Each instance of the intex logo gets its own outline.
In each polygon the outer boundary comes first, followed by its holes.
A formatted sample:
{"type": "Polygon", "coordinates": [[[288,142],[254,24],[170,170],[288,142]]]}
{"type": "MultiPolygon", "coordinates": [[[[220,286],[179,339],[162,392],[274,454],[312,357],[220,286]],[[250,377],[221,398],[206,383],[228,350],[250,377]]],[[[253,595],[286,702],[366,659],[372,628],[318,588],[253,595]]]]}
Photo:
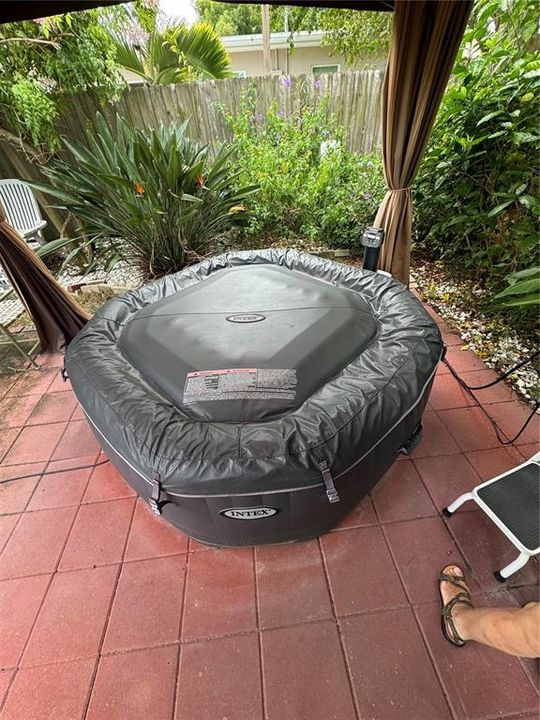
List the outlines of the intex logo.
{"type": "Polygon", "coordinates": [[[220,511],[220,514],[232,519],[245,520],[255,520],[276,515],[279,511],[279,509],[268,507],[250,507],[248,508],[232,508],[220,511]]]}
{"type": "Polygon", "coordinates": [[[262,321],[266,319],[264,315],[252,313],[250,314],[246,313],[244,314],[236,314],[226,317],[227,321],[235,323],[253,323],[262,321]]]}

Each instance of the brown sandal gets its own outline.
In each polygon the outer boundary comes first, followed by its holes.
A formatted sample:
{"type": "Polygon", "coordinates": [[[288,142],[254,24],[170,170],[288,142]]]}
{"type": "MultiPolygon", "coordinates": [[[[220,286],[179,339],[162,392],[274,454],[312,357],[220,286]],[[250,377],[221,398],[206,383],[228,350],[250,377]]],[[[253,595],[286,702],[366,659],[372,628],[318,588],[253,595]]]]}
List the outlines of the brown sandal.
{"type": "Polygon", "coordinates": [[[442,581],[448,582],[456,587],[460,588],[461,592],[456,595],[443,605],[441,613],[441,629],[446,640],[455,646],[461,647],[467,643],[462,639],[456,629],[452,616],[452,612],[455,606],[460,603],[473,607],[469,591],[465,583],[465,578],[461,575],[452,575],[441,573],[438,578],[439,586],[442,581]]]}

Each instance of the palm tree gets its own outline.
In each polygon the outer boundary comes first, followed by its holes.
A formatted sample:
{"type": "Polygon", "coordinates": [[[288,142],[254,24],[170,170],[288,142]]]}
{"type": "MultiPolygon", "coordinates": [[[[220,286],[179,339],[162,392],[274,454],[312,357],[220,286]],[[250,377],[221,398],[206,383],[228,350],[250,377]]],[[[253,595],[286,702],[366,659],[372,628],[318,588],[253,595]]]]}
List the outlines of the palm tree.
{"type": "Polygon", "coordinates": [[[211,26],[203,22],[198,22],[189,27],[183,23],[177,23],[168,27],[162,32],[156,29],[151,32],[144,43],[133,43],[114,36],[118,64],[123,68],[141,77],[149,84],[161,84],[183,82],[188,80],[210,78],[220,79],[230,76],[230,59],[228,53],[219,36],[211,26]]]}

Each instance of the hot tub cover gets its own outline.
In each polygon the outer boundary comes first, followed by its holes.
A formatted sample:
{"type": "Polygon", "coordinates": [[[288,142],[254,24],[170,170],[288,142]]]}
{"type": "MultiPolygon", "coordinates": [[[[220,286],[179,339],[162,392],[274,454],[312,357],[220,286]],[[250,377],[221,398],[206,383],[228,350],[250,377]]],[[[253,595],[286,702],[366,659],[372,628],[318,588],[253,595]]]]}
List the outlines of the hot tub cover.
{"type": "Polygon", "coordinates": [[[335,478],[349,469],[391,433],[421,400],[425,403],[442,348],[439,330],[417,299],[403,285],[392,278],[291,250],[267,250],[224,253],[113,299],[100,309],[69,347],[65,361],[67,373],[89,420],[121,457],[144,478],[159,476],[164,491],[180,497],[245,496],[298,489],[321,484],[321,462],[326,463],[335,478]]]}

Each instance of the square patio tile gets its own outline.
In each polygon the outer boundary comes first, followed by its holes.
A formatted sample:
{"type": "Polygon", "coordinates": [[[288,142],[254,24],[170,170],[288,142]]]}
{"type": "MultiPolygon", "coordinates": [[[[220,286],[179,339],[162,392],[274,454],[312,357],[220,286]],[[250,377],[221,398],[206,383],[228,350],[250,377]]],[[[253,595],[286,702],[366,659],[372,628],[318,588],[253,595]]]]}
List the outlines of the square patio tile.
{"type": "Polygon", "coordinates": [[[22,464],[34,462],[48,461],[56,447],[66,427],[66,423],[54,423],[30,427],[24,427],[11,447],[3,461],[5,465],[22,464]]]}
{"type": "Polygon", "coordinates": [[[451,374],[436,376],[433,388],[430,397],[430,404],[436,410],[465,407],[477,404],[474,397],[461,386],[458,382],[451,374]]]}
{"type": "MultiPolygon", "coordinates": [[[[74,465],[73,460],[50,462],[47,467],[47,472],[56,471],[42,477],[39,482],[28,505],[28,511],[79,505],[89,478],[91,469],[74,470],[66,471],[74,465]]],[[[81,465],[87,465],[95,461],[95,456],[81,458],[81,465]]]]}
{"type": "Polygon", "coordinates": [[[82,420],[86,419],[85,413],[84,412],[82,408],[78,403],[75,409],[71,418],[73,420],[82,420]]]}
{"type": "MultiPolygon", "coordinates": [[[[513,545],[487,516],[480,509],[472,513],[457,514],[448,520],[448,527],[473,571],[482,589],[486,591],[500,589],[501,585],[493,576],[493,572],[499,570],[519,555],[517,550],[513,545]]],[[[530,560],[525,567],[518,572],[513,574],[507,582],[511,585],[527,585],[538,583],[538,564],[530,560]]]]}
{"type": "MultiPolygon", "coordinates": [[[[441,569],[450,563],[455,563],[463,567],[464,561],[444,523],[441,518],[426,518],[417,520],[385,526],[384,531],[387,536],[399,573],[404,584],[411,603],[421,603],[439,599],[436,579],[441,569]]],[[[478,590],[478,584],[470,577],[470,591],[478,590]]]]}
{"type": "Polygon", "coordinates": [[[188,537],[180,530],[164,519],[156,517],[145,502],[138,498],[128,541],[125,557],[128,561],[157,557],[169,556],[188,552],[188,537]]]}
{"type": "Polygon", "coordinates": [[[76,404],[76,400],[73,392],[60,392],[56,393],[48,393],[41,396],[26,423],[28,425],[44,424],[56,422],[65,422],[69,421],[76,404]]]}
{"type": "Polygon", "coordinates": [[[39,370],[29,370],[22,374],[16,382],[9,388],[9,395],[18,396],[34,394],[41,395],[47,391],[57,374],[57,370],[53,368],[44,368],[39,370]]]}
{"type": "Polygon", "coordinates": [[[193,640],[255,630],[256,626],[255,593],[253,551],[250,547],[235,549],[211,550],[206,552],[194,553],[189,556],[184,616],[184,624],[182,634],[183,640],[193,640]]]}
{"type": "Polygon", "coordinates": [[[24,426],[40,399],[39,395],[19,396],[21,397],[7,396],[0,402],[0,430],[11,428],[24,426]]]}
{"type": "Polygon", "coordinates": [[[438,413],[440,419],[463,451],[471,451],[491,448],[500,447],[495,431],[491,424],[482,411],[482,410],[476,407],[448,410],[443,410],[438,413]]]}
{"type": "Polygon", "coordinates": [[[340,616],[344,615],[398,607],[406,604],[406,598],[380,527],[359,528],[326,535],[320,539],[324,555],[336,612],[340,616]]]}
{"type": "Polygon", "coordinates": [[[332,532],[345,529],[357,527],[364,527],[378,524],[378,521],[370,496],[365,496],[354,509],[349,512],[337,527],[332,530],[332,532]]]}
{"type": "Polygon", "coordinates": [[[463,340],[460,335],[456,333],[451,331],[445,326],[442,330],[443,340],[444,344],[448,347],[453,347],[457,346],[461,347],[465,344],[463,340]]]}
{"type": "Polygon", "coordinates": [[[528,460],[540,451],[540,441],[533,443],[529,443],[517,446],[517,450],[523,459],[524,460],[528,460]]]}
{"type": "Polygon", "coordinates": [[[12,446],[21,431],[20,428],[11,428],[9,429],[4,429],[0,434],[0,462],[4,462],[6,455],[12,446]]]}
{"type": "Polygon", "coordinates": [[[0,553],[1,553],[19,519],[20,515],[16,514],[11,515],[0,515],[0,553]]]}
{"type": "Polygon", "coordinates": [[[354,720],[356,716],[350,691],[345,664],[335,624],[329,620],[286,628],[262,632],[263,666],[267,720],[354,720]]]}
{"type": "Polygon", "coordinates": [[[174,694],[178,646],[168,646],[156,648],[140,650],[124,654],[101,657],[87,713],[86,720],[170,720],[173,712],[174,694]]]}
{"type": "Polygon", "coordinates": [[[489,480],[515,467],[524,461],[514,448],[509,448],[500,446],[486,450],[480,450],[466,453],[466,457],[479,476],[481,482],[489,480]]]}
{"type": "Polygon", "coordinates": [[[185,555],[139,561],[123,564],[103,645],[103,653],[108,653],[177,642],[179,638],[180,620],[183,595],[185,568],[185,555]]]}
{"type": "MultiPolygon", "coordinates": [[[[479,403],[483,405],[494,403],[511,401],[517,396],[509,385],[504,381],[500,381],[494,386],[480,390],[472,391],[479,403]]],[[[486,384],[498,379],[499,375],[495,371],[487,369],[463,373],[461,375],[462,379],[470,386],[480,386],[486,384]]]]}
{"type": "Polygon", "coordinates": [[[423,428],[423,432],[421,441],[411,454],[412,458],[431,456],[436,456],[442,454],[452,454],[459,453],[460,450],[454,439],[450,434],[435,412],[431,411],[425,412],[422,420],[423,428]]]}
{"type": "MultiPolygon", "coordinates": [[[[486,409],[489,415],[494,419],[498,426],[510,440],[518,433],[525,422],[531,414],[532,408],[524,403],[517,401],[504,404],[500,403],[488,406],[486,409]]],[[[540,438],[540,415],[536,413],[516,442],[517,446],[530,443],[538,442],[540,438]]]]}
{"type": "Polygon", "coordinates": [[[117,565],[56,574],[43,604],[22,659],[23,666],[96,657],[98,652],[110,606],[118,572],[117,565]]]}
{"type": "MultiPolygon", "coordinates": [[[[102,501],[136,496],[135,492],[125,480],[111,462],[96,466],[92,473],[84,498],[84,503],[102,501]]],[[[105,459],[105,455],[100,455],[99,460],[105,459]]]]}
{"type": "Polygon", "coordinates": [[[261,682],[258,638],[256,634],[246,635],[199,642],[186,645],[181,649],[178,687],[175,720],[210,720],[226,718],[233,720],[263,720],[261,682]]]}
{"type": "Polygon", "coordinates": [[[78,568],[117,563],[121,562],[132,516],[135,500],[130,498],[102,503],[97,503],[80,506],[74,524],[59,565],[59,571],[72,570],[78,568]]]}
{"type": "Polygon", "coordinates": [[[7,580],[0,582],[0,606],[2,610],[0,614],[0,668],[16,667],[19,660],[45,595],[50,579],[49,574],[30,577],[7,580]]]}
{"type": "Polygon", "coordinates": [[[4,548],[0,557],[0,579],[54,572],[67,537],[75,514],[75,508],[64,508],[25,513],[20,519],[4,548]]]}
{"type": "Polygon", "coordinates": [[[63,392],[67,391],[71,389],[71,384],[69,380],[64,380],[59,369],[56,372],[52,382],[48,389],[48,392],[63,392]]]}
{"type": "Polygon", "coordinates": [[[484,364],[471,350],[462,350],[457,347],[449,347],[447,353],[446,357],[449,363],[458,374],[475,370],[482,370],[486,368],[484,364]]]}
{"type": "Polygon", "coordinates": [[[68,458],[75,458],[90,455],[99,452],[100,447],[86,420],[80,421],[73,421],[69,423],[60,441],[53,454],[52,459],[56,460],[68,458]]]}
{"type": "Polygon", "coordinates": [[[18,378],[19,377],[11,374],[5,375],[0,373],[0,399],[4,397],[4,396],[10,389],[18,378]]]}
{"type": "Polygon", "coordinates": [[[46,463],[30,463],[25,465],[0,467],[0,514],[9,513],[16,513],[24,511],[40,478],[40,474],[45,468],[46,463]],[[24,479],[15,480],[8,482],[9,479],[27,475],[32,475],[38,473],[37,475],[24,479]]]}
{"type": "Polygon", "coordinates": [[[2,716],[2,720],[71,720],[82,717],[95,665],[94,659],[39,667],[25,668],[18,671],[10,691],[2,716]]]}
{"type": "Polygon", "coordinates": [[[316,540],[307,542],[275,546],[262,546],[255,549],[260,625],[265,628],[281,626],[332,617],[332,610],[319,546],[316,540]]]}
{"type": "Polygon", "coordinates": [[[36,361],[40,367],[45,368],[45,367],[52,368],[59,368],[63,367],[64,361],[64,354],[60,352],[56,353],[42,353],[36,357],[36,361]]]}
{"type": "MultiPolygon", "coordinates": [[[[415,459],[414,463],[439,513],[449,504],[462,494],[468,492],[482,481],[465,456],[461,455],[442,455],[415,459]]],[[[467,503],[460,508],[459,512],[471,510],[476,507],[475,503],[467,503]]]]}
{"type": "Polygon", "coordinates": [[[440,607],[438,603],[431,603],[415,608],[427,643],[455,714],[459,720],[479,720],[483,718],[501,717],[515,713],[532,711],[538,708],[538,698],[518,659],[482,645],[471,642],[462,648],[454,648],[443,638],[440,626],[440,607]]]}
{"type": "Polygon", "coordinates": [[[372,499],[379,518],[382,523],[411,519],[422,517],[437,515],[437,511],[411,459],[403,462],[395,463],[388,471],[372,492],[372,499]]]}
{"type": "Polygon", "coordinates": [[[416,720],[451,720],[451,715],[413,615],[409,607],[375,614],[348,618],[341,621],[341,629],[361,717],[373,720],[402,720],[409,718],[416,720]]]}

